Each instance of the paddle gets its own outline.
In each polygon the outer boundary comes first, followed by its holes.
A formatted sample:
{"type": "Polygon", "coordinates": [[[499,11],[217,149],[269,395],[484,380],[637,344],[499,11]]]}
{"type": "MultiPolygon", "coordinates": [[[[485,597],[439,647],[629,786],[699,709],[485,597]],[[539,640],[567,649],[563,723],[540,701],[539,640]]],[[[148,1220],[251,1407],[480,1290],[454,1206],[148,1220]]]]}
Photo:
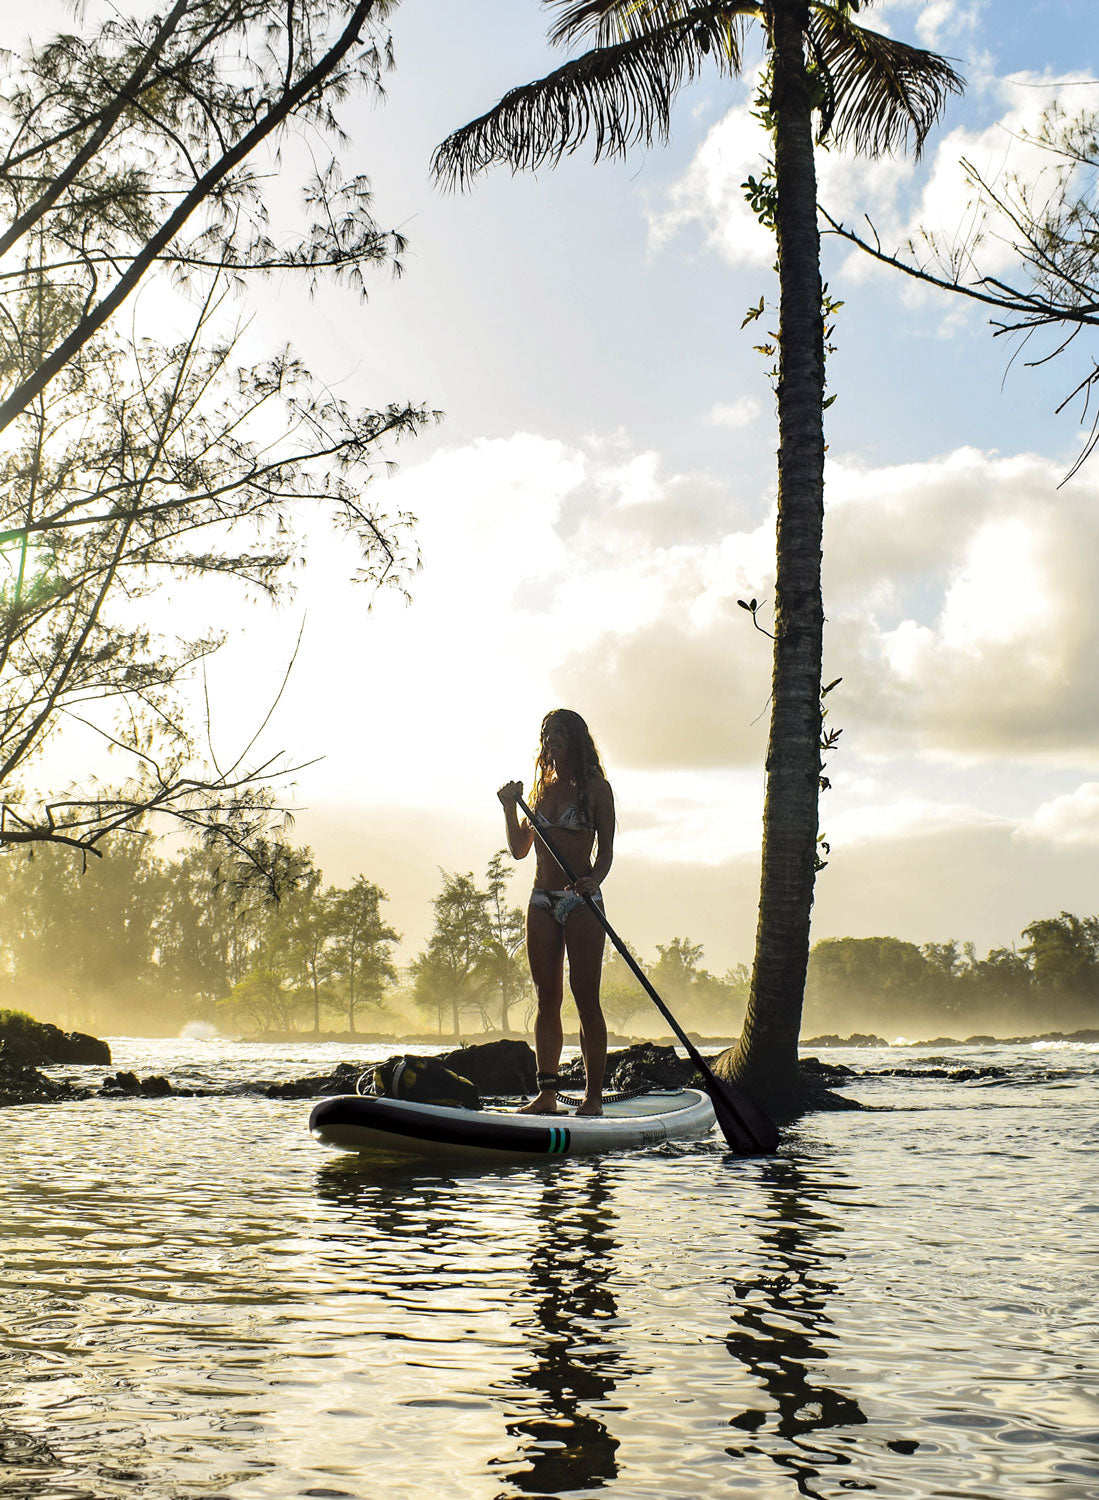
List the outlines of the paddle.
{"type": "MultiPolygon", "coordinates": [[[[682,1029],[606,917],[599,903],[586,894],[582,898],[605,930],[613,945],[617,949],[673,1031],[702,1077],[704,1086],[712,1102],[718,1124],[731,1148],[739,1154],[772,1154],[777,1148],[779,1133],[773,1121],[737,1086],[716,1076],[682,1029]]],[[[521,798],[516,798],[532,829],[572,884],[578,878],[563,857],[548,834],[538,826],[533,814],[521,798]]]]}

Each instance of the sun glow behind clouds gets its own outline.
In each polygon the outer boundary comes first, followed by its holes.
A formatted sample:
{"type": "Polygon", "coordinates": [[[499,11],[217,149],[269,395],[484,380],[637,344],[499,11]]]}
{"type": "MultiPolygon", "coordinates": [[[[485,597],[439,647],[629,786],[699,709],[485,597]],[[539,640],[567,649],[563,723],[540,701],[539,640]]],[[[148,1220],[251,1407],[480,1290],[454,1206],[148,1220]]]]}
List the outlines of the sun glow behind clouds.
{"type": "Polygon", "coordinates": [[[947,590],[941,622],[943,644],[952,649],[979,653],[984,645],[1000,645],[1038,636],[1056,625],[1057,603],[1056,581],[1036,552],[1042,541],[1040,525],[1025,517],[991,518],[972,535],[962,571],[947,590]]]}

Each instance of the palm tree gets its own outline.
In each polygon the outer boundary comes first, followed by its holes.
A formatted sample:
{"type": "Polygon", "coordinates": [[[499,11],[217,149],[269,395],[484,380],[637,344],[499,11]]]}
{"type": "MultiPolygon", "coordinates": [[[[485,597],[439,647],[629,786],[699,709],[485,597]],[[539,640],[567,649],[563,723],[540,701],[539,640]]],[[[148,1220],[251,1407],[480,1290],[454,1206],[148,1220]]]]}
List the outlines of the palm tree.
{"type": "Polygon", "coordinates": [[[813,120],[817,114],[817,135],[873,156],[912,144],[917,153],[950,92],[960,92],[963,82],[945,59],[858,26],[858,0],[546,0],[559,14],[550,36],[554,44],[594,43],[590,49],[540,80],[510,91],[491,111],[450,136],[436,151],[435,172],[445,182],[462,185],[494,162],[529,169],[556,162],[590,140],[596,157],[621,155],[632,145],[668,138],[671,105],[680,87],[710,62],[729,78],[741,74],[745,32],[752,19],[762,23],[767,57],[762,115],[774,141],[773,177],[764,176],[763,214],[775,226],[779,280],[778,506],[772,712],[767,758],[760,903],[751,994],[741,1040],[720,1065],[771,1111],[789,1114],[800,1102],[797,1054],[817,856],[822,716],[821,702],[824,344],[813,120]]]}

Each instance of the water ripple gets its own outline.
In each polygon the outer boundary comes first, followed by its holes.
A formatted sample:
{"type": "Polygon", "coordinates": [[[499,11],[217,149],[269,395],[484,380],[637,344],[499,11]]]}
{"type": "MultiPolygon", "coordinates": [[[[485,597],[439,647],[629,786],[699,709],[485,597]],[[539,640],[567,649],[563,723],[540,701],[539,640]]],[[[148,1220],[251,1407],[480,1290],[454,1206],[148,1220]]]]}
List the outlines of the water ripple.
{"type": "MultiPolygon", "coordinates": [[[[902,1500],[938,1497],[1091,1500],[1099,1490],[1099,1391],[1093,1273],[1099,1192],[1093,1151],[1098,1099],[1094,1054],[1073,1054],[1054,1080],[1020,1076],[993,1090],[933,1079],[861,1079],[860,1097],[902,1106],[884,1113],[813,1116],[789,1133],[777,1160],[739,1162],[716,1139],[628,1156],[464,1174],[379,1166],[321,1153],[304,1132],[307,1104],[251,1098],[95,1101],[6,1112],[0,1363],[0,1491],[16,1500],[109,1500],[142,1492],[161,1500],[288,1500],[299,1495],[513,1500],[617,1491],[624,1498],[839,1496],[859,1489],[902,1500]]],[[[245,1068],[280,1077],[318,1069],[294,1056],[240,1058],[222,1044],[190,1042],[183,1057],[146,1042],[137,1070],[232,1080],[245,1068]]]]}

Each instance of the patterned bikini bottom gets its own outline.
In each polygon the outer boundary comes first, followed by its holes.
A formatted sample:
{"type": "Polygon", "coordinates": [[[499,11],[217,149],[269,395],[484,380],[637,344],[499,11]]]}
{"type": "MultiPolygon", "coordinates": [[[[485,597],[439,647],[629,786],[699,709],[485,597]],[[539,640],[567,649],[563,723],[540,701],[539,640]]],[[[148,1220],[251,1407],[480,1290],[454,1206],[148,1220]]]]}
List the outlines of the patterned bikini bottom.
{"type": "MultiPolygon", "coordinates": [[[[585,904],[584,897],[571,890],[549,890],[536,887],[532,890],[529,903],[530,907],[549,912],[562,927],[573,911],[585,904]]],[[[592,900],[602,905],[603,901],[601,891],[597,889],[591,893],[592,900]]]]}

